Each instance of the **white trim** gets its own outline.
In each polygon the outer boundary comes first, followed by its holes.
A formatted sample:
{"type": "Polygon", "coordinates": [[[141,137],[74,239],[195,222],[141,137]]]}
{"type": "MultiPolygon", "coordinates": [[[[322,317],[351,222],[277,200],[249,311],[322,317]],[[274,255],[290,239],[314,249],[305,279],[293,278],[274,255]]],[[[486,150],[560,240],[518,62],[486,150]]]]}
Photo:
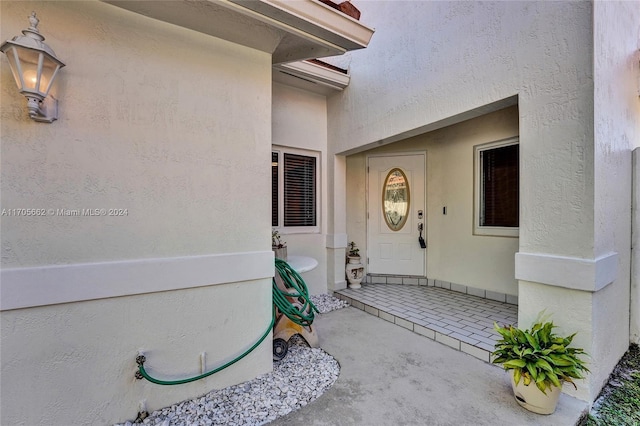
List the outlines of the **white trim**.
{"type": "Polygon", "coordinates": [[[518,252],[515,257],[515,278],[519,280],[535,282],[572,289],[594,292],[599,291],[617,279],[618,275],[618,253],[613,253],[594,259],[587,259],[544,254],[526,253],[518,252]]]}
{"type": "Polygon", "coordinates": [[[506,139],[483,144],[474,146],[474,196],[473,227],[473,235],[482,236],[515,237],[519,237],[519,227],[510,227],[480,226],[481,201],[481,188],[480,190],[481,180],[480,153],[487,150],[502,147],[519,144],[519,137],[514,137],[506,139]]]}
{"type": "Polygon", "coordinates": [[[341,55],[348,51],[367,47],[375,30],[365,25],[341,12],[314,0],[295,1],[285,0],[217,0],[197,1],[181,0],[165,1],[101,0],[106,3],[154,19],[272,54],[273,63],[284,63],[311,58],[341,55]]]}
{"type": "Polygon", "coordinates": [[[274,276],[274,255],[271,251],[220,254],[184,257],[120,261],[7,269],[0,270],[0,311],[64,303],[166,291],[268,278],[274,276]]]}
{"type": "Polygon", "coordinates": [[[321,152],[319,151],[275,145],[272,145],[271,153],[278,152],[278,226],[272,226],[272,228],[278,231],[280,235],[297,234],[315,234],[320,233],[321,214],[322,188],[321,184],[322,174],[321,152]],[[284,154],[289,154],[314,158],[316,159],[316,226],[284,226],[284,215],[285,211],[284,206],[284,154]]]}
{"type": "Polygon", "coordinates": [[[337,91],[341,91],[348,86],[350,79],[350,75],[306,61],[300,61],[291,63],[274,65],[274,69],[287,73],[296,77],[301,78],[337,91]]]}
{"type": "Polygon", "coordinates": [[[336,249],[347,248],[348,235],[346,234],[326,234],[326,248],[336,249]]]}
{"type": "Polygon", "coordinates": [[[318,1],[262,0],[257,1],[229,0],[221,3],[226,5],[229,1],[258,14],[257,18],[267,22],[272,21],[281,25],[286,25],[282,28],[289,31],[293,28],[304,33],[335,44],[347,50],[359,49],[367,47],[375,30],[363,24],[359,21],[318,1]]]}

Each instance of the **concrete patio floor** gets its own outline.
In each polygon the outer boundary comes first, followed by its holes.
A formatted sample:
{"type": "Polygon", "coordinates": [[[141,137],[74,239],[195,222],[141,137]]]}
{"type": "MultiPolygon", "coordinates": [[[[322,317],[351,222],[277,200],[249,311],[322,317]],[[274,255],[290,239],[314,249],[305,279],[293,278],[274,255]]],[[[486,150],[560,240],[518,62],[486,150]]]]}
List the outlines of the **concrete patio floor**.
{"type": "Polygon", "coordinates": [[[556,413],[548,416],[533,414],[520,407],[513,398],[507,375],[501,368],[487,363],[356,308],[349,307],[318,316],[314,324],[319,335],[321,348],[336,358],[341,366],[340,376],[333,387],[316,400],[299,410],[274,421],[272,425],[498,425],[575,425],[588,407],[587,403],[562,394],[556,413]]]}

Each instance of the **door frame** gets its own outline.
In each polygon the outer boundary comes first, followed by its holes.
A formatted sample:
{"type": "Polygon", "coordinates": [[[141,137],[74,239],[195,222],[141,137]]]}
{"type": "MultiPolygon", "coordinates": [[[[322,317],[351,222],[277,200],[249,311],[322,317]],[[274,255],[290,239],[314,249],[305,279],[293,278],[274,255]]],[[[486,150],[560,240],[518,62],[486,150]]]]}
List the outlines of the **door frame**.
{"type": "MultiPolygon", "coordinates": [[[[424,211],[423,218],[424,228],[423,237],[428,245],[424,252],[423,275],[417,275],[427,277],[427,264],[428,258],[427,253],[429,245],[428,240],[428,228],[427,224],[428,218],[428,200],[427,196],[428,192],[427,186],[428,182],[427,176],[428,172],[427,165],[427,150],[418,151],[417,149],[410,151],[398,151],[375,153],[365,155],[366,160],[365,181],[365,215],[366,217],[365,236],[367,255],[367,267],[369,263],[370,251],[370,243],[369,239],[370,231],[370,216],[369,205],[370,207],[369,169],[370,159],[376,157],[412,156],[417,155],[424,155],[424,211]]],[[[396,274],[383,274],[380,275],[398,275],[396,274]]],[[[366,270],[368,274],[368,266],[366,270]]]]}

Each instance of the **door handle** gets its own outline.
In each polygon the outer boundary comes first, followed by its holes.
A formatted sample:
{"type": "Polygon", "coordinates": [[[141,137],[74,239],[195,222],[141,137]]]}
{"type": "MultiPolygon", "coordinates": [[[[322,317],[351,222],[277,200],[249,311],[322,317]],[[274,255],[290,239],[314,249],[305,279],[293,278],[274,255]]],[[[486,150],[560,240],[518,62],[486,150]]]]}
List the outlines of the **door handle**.
{"type": "Polygon", "coordinates": [[[418,240],[421,248],[424,249],[426,248],[426,243],[423,237],[422,238],[422,234],[424,227],[424,226],[422,222],[418,223],[419,236],[418,240]]]}

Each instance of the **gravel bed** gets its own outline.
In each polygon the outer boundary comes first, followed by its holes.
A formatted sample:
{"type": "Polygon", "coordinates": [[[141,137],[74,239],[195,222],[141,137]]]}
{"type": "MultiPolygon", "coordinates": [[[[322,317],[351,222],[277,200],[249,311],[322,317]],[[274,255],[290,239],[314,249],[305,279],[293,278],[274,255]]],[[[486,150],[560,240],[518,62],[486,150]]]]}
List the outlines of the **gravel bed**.
{"type": "MultiPolygon", "coordinates": [[[[130,421],[115,426],[131,426],[137,424],[160,426],[185,425],[193,426],[204,425],[263,425],[302,407],[322,395],[338,378],[340,368],[338,362],[331,356],[319,348],[310,348],[302,338],[296,335],[289,339],[289,350],[284,359],[273,363],[273,371],[246,382],[226,388],[213,391],[199,398],[183,402],[155,411],[138,423],[130,421]]],[[[321,295],[310,298],[322,314],[348,306],[346,302],[329,295],[321,295]]]]}
{"type": "Polygon", "coordinates": [[[320,294],[318,295],[312,295],[310,298],[313,303],[318,309],[320,313],[327,313],[331,311],[349,306],[348,302],[338,299],[332,295],[326,294],[320,294]]]}

